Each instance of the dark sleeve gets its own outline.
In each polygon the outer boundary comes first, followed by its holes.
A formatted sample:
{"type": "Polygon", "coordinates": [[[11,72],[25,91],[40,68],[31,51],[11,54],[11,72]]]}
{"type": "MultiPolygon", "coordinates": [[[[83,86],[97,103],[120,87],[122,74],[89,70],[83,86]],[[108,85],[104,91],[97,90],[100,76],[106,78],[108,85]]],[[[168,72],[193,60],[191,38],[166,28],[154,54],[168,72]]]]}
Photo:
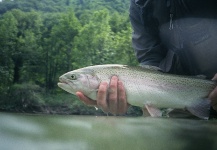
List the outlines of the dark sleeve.
{"type": "Polygon", "coordinates": [[[135,4],[135,0],[131,0],[130,11],[130,19],[133,30],[132,37],[132,45],[135,51],[135,53],[139,63],[146,65],[159,66],[160,63],[165,56],[166,55],[166,51],[162,44],[161,43],[158,33],[158,29],[156,27],[157,25],[153,18],[149,12],[151,12],[151,8],[150,6],[144,7],[143,8],[135,4]]]}

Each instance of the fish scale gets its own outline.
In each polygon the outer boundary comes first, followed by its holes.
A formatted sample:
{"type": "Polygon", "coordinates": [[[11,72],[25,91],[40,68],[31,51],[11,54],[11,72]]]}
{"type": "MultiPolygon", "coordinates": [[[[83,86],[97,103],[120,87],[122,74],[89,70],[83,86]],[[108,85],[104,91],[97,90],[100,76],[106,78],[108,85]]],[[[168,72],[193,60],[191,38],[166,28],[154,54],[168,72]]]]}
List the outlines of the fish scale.
{"type": "Polygon", "coordinates": [[[58,83],[59,87],[73,94],[79,91],[83,93],[88,97],[96,100],[98,88],[101,81],[105,81],[109,83],[112,76],[116,75],[123,83],[126,91],[127,101],[130,104],[135,106],[144,107],[144,105],[149,104],[157,108],[180,108],[184,109],[186,108],[195,115],[201,118],[207,118],[208,113],[207,110],[210,106],[209,100],[204,100],[208,95],[212,91],[217,84],[213,81],[190,77],[177,75],[173,75],[161,72],[151,68],[137,67],[131,67],[124,65],[112,65],[101,65],[91,66],[71,71],[65,74],[60,77],[60,81],[65,81],[58,83]],[[94,84],[92,89],[88,89],[88,85],[83,84],[87,82],[83,76],[87,75],[93,77],[88,79],[90,83],[94,84]],[[76,76],[75,80],[71,79],[72,74],[76,76]],[[73,85],[69,83],[73,81],[73,85]]]}

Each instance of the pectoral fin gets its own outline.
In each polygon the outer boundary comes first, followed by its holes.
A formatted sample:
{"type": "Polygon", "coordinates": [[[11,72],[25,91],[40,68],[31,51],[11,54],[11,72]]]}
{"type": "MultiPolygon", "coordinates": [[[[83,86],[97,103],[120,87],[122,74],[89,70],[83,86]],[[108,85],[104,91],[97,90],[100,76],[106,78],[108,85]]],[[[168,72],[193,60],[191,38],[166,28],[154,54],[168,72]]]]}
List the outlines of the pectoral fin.
{"type": "Polygon", "coordinates": [[[150,114],[146,108],[145,105],[142,109],[143,113],[143,117],[147,117],[151,115],[150,114]]]}
{"type": "Polygon", "coordinates": [[[153,117],[162,117],[162,111],[159,109],[155,107],[150,104],[145,104],[145,108],[148,110],[149,114],[153,117]]]}
{"type": "Polygon", "coordinates": [[[201,100],[197,100],[193,102],[191,106],[187,106],[186,109],[194,115],[202,119],[204,119],[208,120],[209,118],[210,111],[211,101],[208,99],[199,99],[201,100]]]}

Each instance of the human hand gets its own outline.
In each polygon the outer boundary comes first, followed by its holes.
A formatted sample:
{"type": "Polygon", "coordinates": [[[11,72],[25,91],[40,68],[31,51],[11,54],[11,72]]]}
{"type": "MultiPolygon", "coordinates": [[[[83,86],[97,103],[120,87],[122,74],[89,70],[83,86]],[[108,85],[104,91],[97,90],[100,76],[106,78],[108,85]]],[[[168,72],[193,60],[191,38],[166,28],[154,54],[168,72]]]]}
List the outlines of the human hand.
{"type": "MultiPolygon", "coordinates": [[[[209,94],[209,99],[211,100],[211,104],[214,110],[217,111],[217,85],[214,90],[209,94]]],[[[217,73],[216,73],[212,80],[213,80],[217,81],[217,73]]]]}
{"type": "Polygon", "coordinates": [[[76,94],[80,100],[86,104],[86,105],[95,106],[100,108],[106,113],[110,112],[111,113],[115,115],[125,114],[126,113],[129,106],[128,102],[127,104],[125,89],[122,82],[118,80],[118,77],[114,76],[113,76],[110,81],[109,87],[107,83],[108,82],[101,82],[99,88],[97,96],[97,100],[95,101],[87,97],[80,92],[77,92],[76,94]]]}

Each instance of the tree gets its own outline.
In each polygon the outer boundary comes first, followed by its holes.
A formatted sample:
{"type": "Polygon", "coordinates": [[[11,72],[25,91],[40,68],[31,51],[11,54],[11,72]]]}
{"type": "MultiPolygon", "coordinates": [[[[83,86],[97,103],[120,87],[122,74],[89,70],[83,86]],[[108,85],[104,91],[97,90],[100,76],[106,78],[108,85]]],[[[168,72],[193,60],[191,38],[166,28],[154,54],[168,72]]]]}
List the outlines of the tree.
{"type": "MultiPolygon", "coordinates": [[[[10,12],[12,14],[16,21],[16,37],[14,34],[13,42],[13,46],[9,49],[10,53],[10,57],[8,57],[12,60],[14,68],[13,69],[13,83],[19,83],[22,77],[24,81],[25,80],[31,80],[31,79],[35,80],[33,75],[31,73],[31,77],[29,74],[26,74],[30,72],[29,68],[33,65],[32,62],[36,61],[40,58],[39,56],[40,50],[39,52],[40,47],[39,44],[41,36],[40,27],[41,29],[41,21],[39,13],[33,11],[28,13],[25,13],[19,10],[15,9],[10,12]],[[23,73],[20,72],[22,71],[23,73]]],[[[40,64],[37,65],[40,66],[40,64]]]]}
{"type": "Polygon", "coordinates": [[[114,58],[115,63],[131,65],[138,65],[138,63],[135,58],[134,51],[131,44],[131,35],[132,31],[129,25],[127,28],[128,29],[118,30],[118,31],[114,36],[113,41],[114,39],[113,50],[114,48],[117,56],[119,56],[114,58]]]}
{"type": "Polygon", "coordinates": [[[108,11],[104,9],[105,10],[96,11],[91,15],[92,17],[90,18],[88,23],[84,25],[80,32],[78,37],[76,39],[77,47],[83,57],[79,61],[84,63],[82,63],[83,65],[81,66],[89,65],[107,63],[109,63],[112,57],[111,47],[112,43],[112,33],[109,24],[109,15],[108,11]]]}
{"type": "Polygon", "coordinates": [[[56,24],[53,25],[50,30],[50,34],[48,38],[44,39],[46,43],[44,49],[46,53],[45,55],[46,65],[46,87],[49,89],[53,88],[56,84],[57,75],[61,75],[58,73],[63,72],[65,72],[70,70],[73,69],[73,61],[74,63],[76,58],[77,60],[77,54],[74,42],[74,38],[77,36],[80,29],[80,24],[78,20],[75,16],[73,12],[69,12],[67,13],[62,13],[58,15],[59,18],[56,24]]]}
{"type": "Polygon", "coordinates": [[[12,52],[14,51],[16,42],[16,38],[18,30],[17,26],[18,22],[17,21],[11,12],[6,12],[2,17],[0,21],[0,62],[0,92],[1,90],[5,90],[4,88],[12,83],[13,77],[13,68],[14,66],[11,58],[12,56],[12,52]]]}

